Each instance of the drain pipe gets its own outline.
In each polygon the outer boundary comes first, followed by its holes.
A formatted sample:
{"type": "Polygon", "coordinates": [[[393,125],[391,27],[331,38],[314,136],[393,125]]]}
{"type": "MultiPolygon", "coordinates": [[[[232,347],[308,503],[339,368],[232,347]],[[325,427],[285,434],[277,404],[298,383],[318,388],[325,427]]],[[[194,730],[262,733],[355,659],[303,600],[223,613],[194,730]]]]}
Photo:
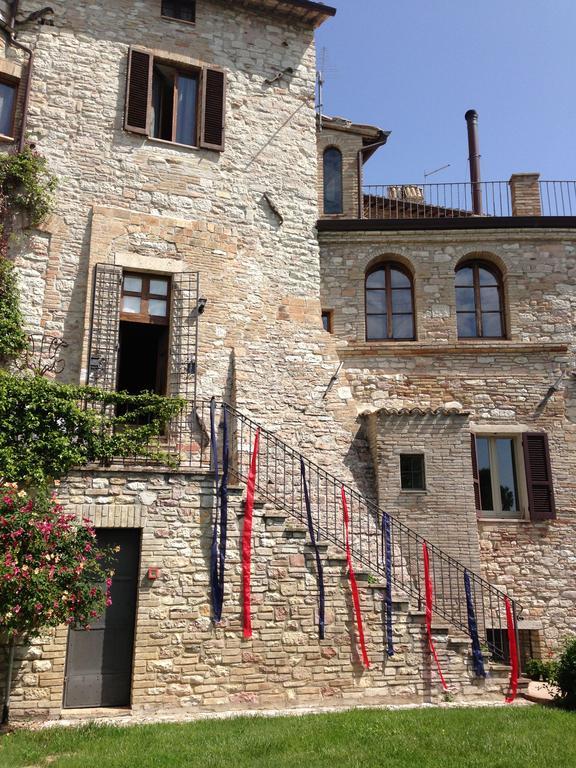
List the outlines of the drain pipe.
{"type": "Polygon", "coordinates": [[[358,218],[360,219],[364,218],[364,208],[363,185],[362,183],[363,177],[364,154],[369,151],[375,151],[386,144],[388,138],[388,134],[383,138],[372,144],[364,146],[358,151],[357,158],[358,190],[358,218]]]}
{"type": "Polygon", "coordinates": [[[478,129],[478,113],[472,109],[466,112],[465,117],[467,124],[469,152],[470,177],[472,189],[472,201],[473,213],[476,215],[482,215],[482,196],[478,129]]]}

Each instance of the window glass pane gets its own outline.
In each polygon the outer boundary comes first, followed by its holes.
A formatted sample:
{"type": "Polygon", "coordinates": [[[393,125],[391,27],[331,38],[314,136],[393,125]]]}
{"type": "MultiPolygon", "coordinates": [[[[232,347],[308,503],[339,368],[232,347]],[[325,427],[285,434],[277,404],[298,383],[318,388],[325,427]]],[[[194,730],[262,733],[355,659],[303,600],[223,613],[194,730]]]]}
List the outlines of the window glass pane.
{"type": "Polygon", "coordinates": [[[331,328],[331,317],[329,312],[323,312],[322,315],[322,322],[324,330],[330,332],[331,328]]]}
{"type": "Polygon", "coordinates": [[[393,315],[392,319],[393,333],[393,339],[410,339],[414,337],[413,318],[411,314],[405,314],[403,315],[393,315]]]}
{"type": "Polygon", "coordinates": [[[502,325],[500,313],[482,313],[482,317],[483,337],[502,337],[502,325]]]}
{"type": "Polygon", "coordinates": [[[386,274],[384,269],[378,269],[369,275],[366,280],[366,288],[385,288],[386,284],[386,274]]]}
{"type": "Polygon", "coordinates": [[[198,80],[196,76],[191,76],[180,74],[178,76],[178,96],[177,117],[176,142],[188,145],[196,145],[197,141],[197,102],[198,80]]]}
{"type": "Polygon", "coordinates": [[[124,290],[129,292],[140,293],[142,292],[142,279],[138,277],[128,276],[124,276],[124,290]]]}
{"type": "Polygon", "coordinates": [[[149,299],[149,314],[153,316],[165,317],[167,313],[167,303],[165,300],[153,299],[149,299]]]}
{"type": "Polygon", "coordinates": [[[480,267],[478,271],[479,273],[479,281],[481,286],[498,286],[498,281],[495,275],[490,271],[484,268],[480,267]]]}
{"type": "Polygon", "coordinates": [[[458,313],[457,318],[458,338],[473,338],[477,336],[476,325],[476,317],[474,313],[458,313]]]}
{"type": "Polygon", "coordinates": [[[329,148],[324,152],[323,161],[324,183],[324,212],[328,214],[335,214],[342,213],[343,209],[342,153],[336,148],[329,148]]]}
{"type": "Polygon", "coordinates": [[[396,289],[392,291],[392,307],[394,312],[405,312],[412,313],[412,293],[410,289],[396,289]]]}
{"type": "Polygon", "coordinates": [[[498,465],[498,477],[500,486],[501,506],[503,512],[516,512],[520,509],[518,494],[518,489],[514,448],[514,440],[510,438],[499,438],[495,440],[498,465]]]}
{"type": "Polygon", "coordinates": [[[456,287],[456,303],[458,311],[475,311],[475,299],[474,288],[462,287],[456,287]]]}
{"type": "Polygon", "coordinates": [[[481,301],[481,307],[483,311],[490,311],[488,310],[500,311],[500,304],[499,291],[497,287],[480,287],[481,301]]]}
{"type": "Polygon", "coordinates": [[[425,490],[424,455],[421,454],[400,455],[401,483],[402,490],[425,490]]]}
{"type": "Polygon", "coordinates": [[[168,292],[168,280],[150,279],[150,294],[154,295],[163,296],[167,296],[168,292]]]}
{"type": "Polygon", "coordinates": [[[175,19],[183,20],[191,22],[195,22],[195,0],[162,0],[162,16],[175,19]]]}
{"type": "Polygon", "coordinates": [[[387,306],[386,305],[386,292],[383,290],[368,290],[366,293],[366,309],[367,313],[386,313],[387,306]]]}
{"type": "Polygon", "coordinates": [[[12,127],[12,122],[14,103],[16,90],[15,86],[0,82],[0,133],[6,136],[11,136],[13,128],[12,127]]]}
{"type": "Polygon", "coordinates": [[[397,269],[390,269],[391,279],[391,284],[393,288],[411,288],[410,278],[404,273],[397,269]]]}
{"type": "Polygon", "coordinates": [[[368,340],[372,340],[387,339],[387,319],[386,315],[371,315],[366,317],[367,337],[368,340]]]}
{"type": "Polygon", "coordinates": [[[481,503],[481,510],[492,511],[494,508],[492,490],[492,478],[490,462],[489,445],[489,439],[478,437],[476,440],[476,447],[479,479],[481,503]]]}
{"type": "Polygon", "coordinates": [[[470,267],[463,267],[456,272],[456,277],[455,282],[456,286],[473,286],[473,269],[470,267]]]}
{"type": "Polygon", "coordinates": [[[169,141],[173,141],[173,119],[174,85],[175,71],[164,65],[154,65],[153,76],[152,103],[153,120],[152,125],[152,134],[154,138],[158,138],[169,141]]]}
{"type": "Polygon", "coordinates": [[[127,313],[132,313],[139,314],[141,311],[141,300],[139,297],[131,296],[124,296],[122,300],[122,312],[127,313]]]}

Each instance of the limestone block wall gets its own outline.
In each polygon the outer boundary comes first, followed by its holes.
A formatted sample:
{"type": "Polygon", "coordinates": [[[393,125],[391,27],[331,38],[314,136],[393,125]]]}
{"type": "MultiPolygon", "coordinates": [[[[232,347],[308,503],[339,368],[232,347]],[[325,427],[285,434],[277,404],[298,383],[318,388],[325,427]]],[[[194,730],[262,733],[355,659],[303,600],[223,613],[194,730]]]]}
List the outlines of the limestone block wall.
{"type": "MultiPolygon", "coordinates": [[[[389,659],[385,653],[382,585],[367,583],[366,574],[359,571],[362,609],[372,670],[363,671],[356,646],[351,597],[343,552],[323,550],[326,590],[326,640],[317,640],[317,585],[313,552],[307,544],[305,529],[272,507],[257,504],[254,521],[252,587],[254,639],[243,641],[241,622],[241,573],[239,545],[243,514],[242,490],[231,490],[225,606],[222,625],[213,626],[209,598],[209,559],[214,482],[205,475],[121,471],[76,472],[59,490],[66,509],[90,518],[97,526],[141,529],[141,553],[134,661],[132,711],[195,711],[333,704],[439,701],[442,697],[437,673],[431,669],[422,613],[414,612],[399,594],[395,597],[394,630],[396,654],[389,659]],[[150,566],[161,568],[160,578],[152,583],[145,576],[150,566]]],[[[43,636],[28,649],[20,649],[12,708],[14,718],[66,716],[62,706],[66,653],[67,630],[63,628],[43,636]]],[[[475,681],[470,668],[469,641],[449,634],[440,624],[435,631],[441,661],[454,694],[460,699],[482,696],[501,698],[507,672],[501,678],[495,669],[488,681],[475,681]]]]}
{"type": "MultiPolygon", "coordinates": [[[[524,521],[479,522],[477,534],[470,528],[470,540],[480,538],[482,571],[488,580],[506,589],[523,604],[526,627],[541,631],[544,646],[557,647],[560,636],[576,631],[575,566],[576,495],[572,475],[576,458],[573,361],[576,296],[576,237],[572,231],[514,231],[504,232],[337,233],[321,233],[322,304],[334,310],[333,320],[340,353],[359,408],[368,412],[417,408],[431,411],[451,405],[469,413],[470,430],[544,431],[548,434],[558,519],[547,523],[524,521]],[[457,340],[453,275],[457,263],[468,254],[483,254],[497,264],[503,272],[509,338],[498,340],[457,340]],[[383,255],[404,262],[414,273],[417,342],[364,342],[364,275],[367,268],[383,255]]],[[[440,474],[452,473],[462,486],[462,500],[472,515],[472,467],[469,455],[462,462],[447,462],[429,482],[442,482],[440,474]]],[[[393,492],[399,482],[397,465],[385,460],[378,465],[379,487],[389,489],[389,504],[398,504],[393,492]]],[[[407,439],[418,440],[416,429],[409,431],[407,439]]],[[[447,542],[454,533],[450,528],[445,533],[447,542]]],[[[417,523],[425,530],[428,521],[417,523]]]]}

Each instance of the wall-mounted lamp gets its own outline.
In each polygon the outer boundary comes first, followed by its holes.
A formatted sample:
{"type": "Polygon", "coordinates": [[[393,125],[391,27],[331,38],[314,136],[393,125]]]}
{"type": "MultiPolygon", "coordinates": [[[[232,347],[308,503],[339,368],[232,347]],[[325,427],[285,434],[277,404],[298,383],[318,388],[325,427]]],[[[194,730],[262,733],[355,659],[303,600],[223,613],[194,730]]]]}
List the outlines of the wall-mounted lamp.
{"type": "Polygon", "coordinates": [[[197,307],[197,311],[198,315],[200,315],[204,313],[207,303],[207,299],[203,297],[198,298],[197,307]]]}

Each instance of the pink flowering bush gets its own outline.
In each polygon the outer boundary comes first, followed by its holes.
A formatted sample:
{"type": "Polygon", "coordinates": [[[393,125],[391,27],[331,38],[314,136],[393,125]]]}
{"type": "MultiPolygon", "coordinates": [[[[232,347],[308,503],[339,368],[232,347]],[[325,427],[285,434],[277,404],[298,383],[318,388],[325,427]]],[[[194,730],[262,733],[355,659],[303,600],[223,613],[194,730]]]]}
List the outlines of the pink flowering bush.
{"type": "Polygon", "coordinates": [[[89,521],[78,522],[73,515],[65,514],[55,498],[31,497],[14,483],[0,484],[0,633],[13,637],[31,638],[39,634],[43,628],[66,624],[78,627],[86,627],[101,614],[110,603],[111,572],[108,567],[112,557],[112,552],[96,549],[95,532],[89,521]]]}

